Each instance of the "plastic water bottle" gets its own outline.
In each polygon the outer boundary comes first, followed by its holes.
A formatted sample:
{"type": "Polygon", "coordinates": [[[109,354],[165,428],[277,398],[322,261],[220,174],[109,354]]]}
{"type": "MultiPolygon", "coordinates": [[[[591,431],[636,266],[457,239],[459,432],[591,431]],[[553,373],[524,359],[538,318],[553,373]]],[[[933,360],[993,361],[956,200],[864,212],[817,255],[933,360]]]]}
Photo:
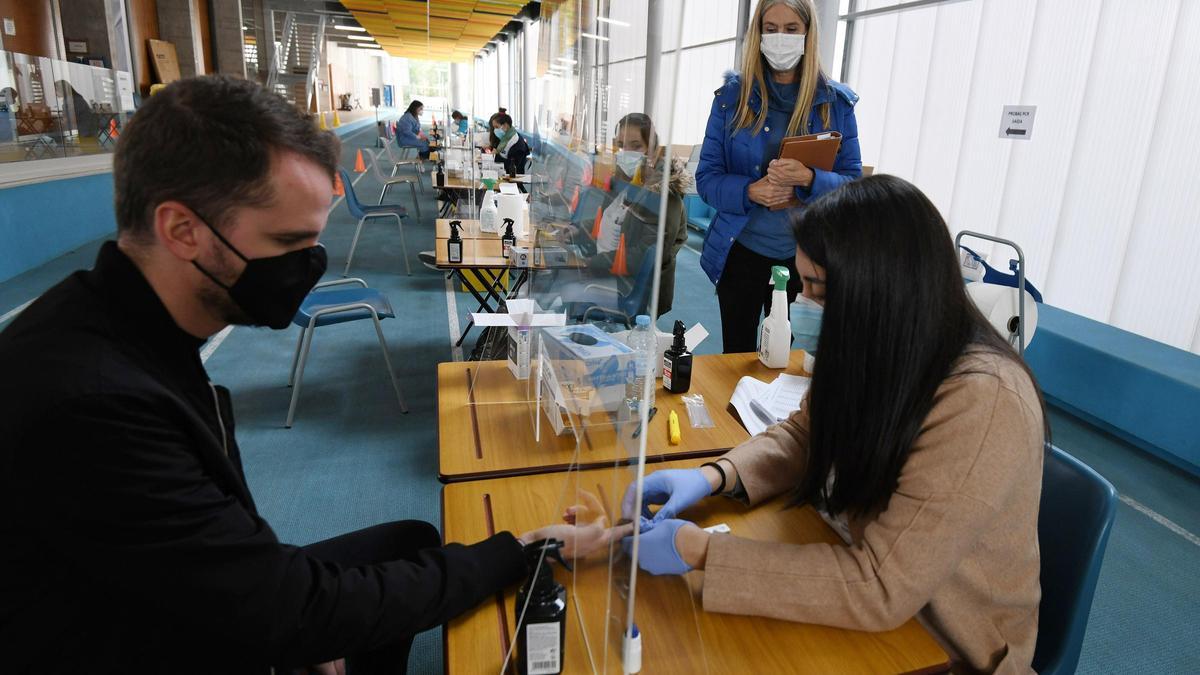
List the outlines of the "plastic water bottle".
{"type": "MultiPolygon", "coordinates": [[[[651,324],[650,317],[646,315],[638,315],[635,320],[636,326],[627,339],[627,344],[634,351],[635,376],[627,380],[626,391],[626,402],[635,416],[639,414],[638,407],[641,399],[646,392],[646,380],[653,377],[654,365],[659,358],[657,347],[657,337],[651,324]]],[[[654,405],[656,387],[651,383],[647,405],[647,411],[654,405]]]]}

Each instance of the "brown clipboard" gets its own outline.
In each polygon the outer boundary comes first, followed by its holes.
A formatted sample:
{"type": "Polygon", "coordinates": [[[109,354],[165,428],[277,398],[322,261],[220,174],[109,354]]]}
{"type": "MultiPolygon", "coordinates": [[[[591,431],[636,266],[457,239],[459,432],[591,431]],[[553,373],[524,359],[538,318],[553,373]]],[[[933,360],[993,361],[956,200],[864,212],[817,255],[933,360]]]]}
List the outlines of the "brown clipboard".
{"type": "MultiPolygon", "coordinates": [[[[792,159],[797,160],[810,168],[832,171],[840,148],[841,134],[836,131],[827,131],[819,133],[799,136],[786,137],[781,141],[778,159],[792,159]]],[[[774,211],[799,206],[801,201],[794,199],[784,204],[770,209],[774,211]]]]}

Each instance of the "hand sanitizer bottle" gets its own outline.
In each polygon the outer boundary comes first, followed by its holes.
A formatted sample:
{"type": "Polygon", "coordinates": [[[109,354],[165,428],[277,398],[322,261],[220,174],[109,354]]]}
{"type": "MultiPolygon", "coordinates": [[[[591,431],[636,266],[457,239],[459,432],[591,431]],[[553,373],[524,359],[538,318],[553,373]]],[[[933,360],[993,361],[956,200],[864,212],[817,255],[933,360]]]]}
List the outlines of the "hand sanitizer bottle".
{"type": "Polygon", "coordinates": [[[460,220],[452,220],[449,224],[451,228],[451,234],[447,242],[447,260],[451,263],[462,263],[462,257],[463,241],[460,232],[462,225],[460,220]]]}
{"type": "Polygon", "coordinates": [[[773,266],[772,271],[772,280],[774,285],[770,313],[761,326],[758,355],[761,362],[769,368],[786,368],[789,362],[792,336],[789,318],[787,296],[787,286],[790,276],[788,269],[782,266],[773,266]]]}
{"type": "Polygon", "coordinates": [[[481,209],[479,218],[480,222],[480,230],[484,232],[497,232],[499,221],[499,209],[492,192],[486,192],[483,198],[483,205],[481,209]]]}
{"type": "Polygon", "coordinates": [[[505,227],[504,232],[501,238],[502,246],[502,256],[506,259],[510,258],[512,248],[516,243],[516,237],[513,228],[515,223],[512,218],[504,218],[503,221],[505,227]]]}
{"type": "Polygon", "coordinates": [[[570,572],[571,568],[562,557],[560,551],[563,541],[555,539],[543,539],[525,546],[525,554],[530,576],[518,590],[515,606],[517,629],[515,657],[520,675],[556,675],[563,672],[567,608],[567,600],[564,586],[557,582],[554,576],[551,559],[555,560],[570,572]]]}

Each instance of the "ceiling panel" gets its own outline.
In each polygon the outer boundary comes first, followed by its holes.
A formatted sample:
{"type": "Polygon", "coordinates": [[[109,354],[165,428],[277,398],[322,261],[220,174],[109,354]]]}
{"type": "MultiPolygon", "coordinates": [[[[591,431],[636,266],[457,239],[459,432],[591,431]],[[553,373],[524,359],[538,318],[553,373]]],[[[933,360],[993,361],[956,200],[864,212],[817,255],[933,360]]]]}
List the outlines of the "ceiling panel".
{"type": "Polygon", "coordinates": [[[356,19],[390,55],[456,61],[468,61],[521,10],[528,0],[397,0],[342,0],[342,4],[353,14],[356,19]]]}

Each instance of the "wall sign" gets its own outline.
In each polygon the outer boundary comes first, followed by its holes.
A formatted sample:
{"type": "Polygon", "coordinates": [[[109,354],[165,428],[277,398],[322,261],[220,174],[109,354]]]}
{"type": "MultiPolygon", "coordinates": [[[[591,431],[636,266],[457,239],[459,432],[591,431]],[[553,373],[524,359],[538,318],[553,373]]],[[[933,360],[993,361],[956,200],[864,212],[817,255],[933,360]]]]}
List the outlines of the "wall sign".
{"type": "Polygon", "coordinates": [[[1029,106],[1009,105],[1004,106],[999,134],[1000,138],[1023,140],[1030,140],[1037,106],[1029,106]]]}
{"type": "Polygon", "coordinates": [[[7,17],[3,19],[4,34],[11,36],[16,36],[15,21],[11,18],[7,18],[7,17]]]}

